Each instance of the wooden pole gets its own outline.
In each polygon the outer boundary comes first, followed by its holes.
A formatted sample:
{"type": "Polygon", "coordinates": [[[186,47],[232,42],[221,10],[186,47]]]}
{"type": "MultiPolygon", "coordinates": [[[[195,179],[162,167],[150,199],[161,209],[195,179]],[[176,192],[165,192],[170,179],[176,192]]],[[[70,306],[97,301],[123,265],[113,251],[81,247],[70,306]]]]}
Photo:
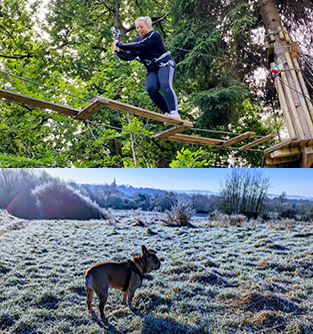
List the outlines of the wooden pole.
{"type": "Polygon", "coordinates": [[[282,71],[281,75],[283,86],[283,90],[284,90],[288,106],[288,108],[287,112],[292,116],[294,127],[296,131],[297,138],[302,140],[305,136],[302,128],[301,123],[296,107],[291,88],[294,89],[289,84],[286,73],[282,71]]]}
{"type": "Polygon", "coordinates": [[[285,52],[285,57],[288,64],[293,81],[297,92],[301,92],[301,94],[297,94],[298,97],[302,108],[308,132],[308,136],[309,138],[313,138],[313,125],[311,117],[308,109],[307,106],[304,95],[302,95],[302,88],[298,79],[296,72],[299,69],[295,69],[289,52],[285,52]]]}
{"type": "Polygon", "coordinates": [[[283,113],[290,138],[295,138],[301,140],[311,139],[313,136],[313,110],[312,105],[308,99],[308,94],[296,57],[294,50],[296,43],[292,43],[286,29],[282,27],[281,22],[274,0],[258,0],[262,17],[267,35],[269,46],[269,50],[274,50],[274,61],[277,65],[281,59],[282,65],[281,72],[278,74],[281,78],[281,85],[276,78],[275,82],[278,96],[283,113]],[[292,57],[290,54],[292,51],[292,57]]]}
{"type": "Polygon", "coordinates": [[[302,91],[303,91],[307,106],[308,107],[311,118],[313,121],[313,107],[311,101],[310,96],[305,83],[302,72],[300,71],[300,67],[297,58],[293,58],[292,60],[295,68],[298,69],[297,74],[301,87],[302,91]]]}
{"type": "MultiPolygon", "coordinates": [[[[279,102],[281,106],[284,116],[286,124],[290,138],[296,139],[297,138],[296,134],[291,117],[291,115],[288,111],[288,107],[286,99],[282,85],[280,78],[281,77],[276,76],[274,80],[276,88],[278,95],[279,102]]],[[[274,63],[273,64],[272,62],[271,67],[273,67],[274,63]]]]}

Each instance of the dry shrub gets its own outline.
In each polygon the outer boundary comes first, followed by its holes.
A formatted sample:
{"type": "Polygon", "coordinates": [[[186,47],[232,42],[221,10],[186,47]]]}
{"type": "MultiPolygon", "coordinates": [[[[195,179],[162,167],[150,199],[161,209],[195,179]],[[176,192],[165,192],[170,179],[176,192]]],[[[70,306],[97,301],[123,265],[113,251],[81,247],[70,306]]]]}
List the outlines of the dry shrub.
{"type": "Polygon", "coordinates": [[[230,301],[229,303],[236,307],[240,307],[247,310],[257,312],[264,310],[268,310],[285,312],[287,313],[300,312],[301,310],[297,305],[288,300],[275,295],[270,293],[262,294],[253,292],[251,293],[246,293],[241,296],[238,300],[234,301],[230,301]]]}
{"type": "Polygon", "coordinates": [[[243,225],[246,220],[246,216],[241,214],[236,214],[238,215],[230,215],[229,218],[229,222],[230,226],[235,226],[239,227],[243,225]]]}
{"type": "Polygon", "coordinates": [[[251,227],[257,227],[265,223],[264,222],[262,219],[258,218],[259,219],[250,219],[246,224],[251,227]]]}
{"type": "Polygon", "coordinates": [[[239,214],[227,215],[216,210],[209,214],[209,223],[206,224],[206,226],[212,226],[214,225],[220,227],[225,227],[234,226],[241,227],[246,221],[246,216],[241,214],[239,214]]]}
{"type": "Polygon", "coordinates": [[[216,225],[219,227],[225,227],[229,226],[229,215],[220,213],[218,213],[215,218],[214,220],[216,225]]]}
{"type": "Polygon", "coordinates": [[[117,219],[116,216],[115,212],[112,208],[108,208],[106,212],[107,218],[107,219],[111,225],[112,224],[115,223],[117,219]]]}
{"type": "Polygon", "coordinates": [[[176,226],[188,226],[192,216],[195,212],[195,211],[192,206],[191,201],[187,201],[182,198],[178,198],[177,203],[173,205],[172,206],[171,211],[166,211],[167,217],[168,218],[165,222],[166,224],[176,226]]]}
{"type": "Polygon", "coordinates": [[[296,221],[293,219],[287,218],[285,218],[281,220],[277,220],[279,219],[269,221],[268,227],[269,229],[278,230],[284,229],[291,230],[295,227],[296,221]]]}

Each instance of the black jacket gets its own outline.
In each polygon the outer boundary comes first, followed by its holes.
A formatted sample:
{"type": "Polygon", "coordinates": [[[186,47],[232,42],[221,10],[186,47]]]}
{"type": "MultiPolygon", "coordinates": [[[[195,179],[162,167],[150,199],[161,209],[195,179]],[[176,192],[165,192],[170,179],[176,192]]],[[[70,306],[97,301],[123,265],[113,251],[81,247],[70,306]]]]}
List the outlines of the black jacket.
{"type": "MultiPolygon", "coordinates": [[[[151,60],[159,57],[166,52],[165,46],[164,45],[160,33],[154,30],[152,30],[144,36],[138,36],[135,38],[133,43],[124,43],[118,42],[117,45],[120,49],[128,52],[121,51],[116,53],[120,59],[125,60],[132,60],[139,57],[143,63],[146,60],[151,60]]],[[[167,61],[173,58],[169,55],[162,59],[162,61],[167,61]]]]}

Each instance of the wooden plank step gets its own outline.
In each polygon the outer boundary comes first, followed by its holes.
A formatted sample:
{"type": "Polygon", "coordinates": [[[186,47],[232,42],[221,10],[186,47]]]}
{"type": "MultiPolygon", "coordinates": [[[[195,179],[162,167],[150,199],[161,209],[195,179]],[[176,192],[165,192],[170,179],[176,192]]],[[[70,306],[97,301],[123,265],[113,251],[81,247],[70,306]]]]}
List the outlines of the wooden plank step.
{"type": "Polygon", "coordinates": [[[270,153],[270,156],[272,159],[277,158],[284,158],[290,156],[301,154],[301,152],[300,148],[296,147],[291,147],[293,148],[284,148],[273,151],[275,152],[270,153]]]}
{"type": "Polygon", "coordinates": [[[155,133],[153,137],[156,139],[165,139],[177,133],[183,132],[185,130],[189,128],[185,126],[177,126],[172,128],[171,128],[165,131],[162,131],[155,133]]]}
{"type": "Polygon", "coordinates": [[[35,98],[25,95],[9,91],[4,89],[0,89],[0,98],[3,98],[10,101],[16,102],[20,104],[23,104],[47,110],[51,110],[70,116],[74,116],[80,111],[71,107],[58,104],[35,98]]]}
{"type": "Polygon", "coordinates": [[[293,139],[288,139],[283,141],[279,143],[278,143],[271,147],[265,150],[265,154],[270,153],[278,149],[284,148],[286,147],[290,147],[291,144],[295,144],[297,145],[300,141],[301,140],[293,139]]]}
{"type": "Polygon", "coordinates": [[[98,111],[105,107],[107,104],[103,99],[99,99],[99,97],[95,97],[89,105],[88,105],[83,109],[75,116],[75,118],[81,120],[85,120],[94,114],[98,111]]]}
{"type": "Polygon", "coordinates": [[[290,156],[283,158],[277,158],[271,159],[273,158],[267,157],[265,159],[265,164],[268,165],[273,165],[284,164],[297,161],[299,160],[301,155],[299,153],[298,155],[290,156]]]}
{"type": "Polygon", "coordinates": [[[210,145],[217,146],[222,144],[223,142],[223,140],[210,138],[200,137],[192,136],[188,135],[176,134],[168,137],[168,139],[172,140],[177,141],[187,142],[197,144],[210,145]]]}
{"type": "Polygon", "coordinates": [[[240,151],[250,149],[252,147],[254,147],[263,143],[276,137],[276,135],[272,134],[268,134],[270,135],[265,136],[250,143],[240,147],[239,148],[240,151]]]}
{"type": "Polygon", "coordinates": [[[224,148],[230,146],[234,144],[251,136],[254,136],[255,134],[255,132],[248,131],[248,132],[239,135],[233,138],[223,142],[220,146],[220,147],[224,148]]]}
{"type": "Polygon", "coordinates": [[[164,122],[175,125],[181,125],[185,126],[189,128],[193,127],[193,123],[188,121],[183,120],[165,116],[159,113],[154,112],[138,107],[137,107],[113,100],[104,98],[102,97],[98,97],[99,100],[104,102],[105,104],[106,102],[106,107],[123,111],[139,116],[140,116],[155,120],[162,122],[164,122]]]}

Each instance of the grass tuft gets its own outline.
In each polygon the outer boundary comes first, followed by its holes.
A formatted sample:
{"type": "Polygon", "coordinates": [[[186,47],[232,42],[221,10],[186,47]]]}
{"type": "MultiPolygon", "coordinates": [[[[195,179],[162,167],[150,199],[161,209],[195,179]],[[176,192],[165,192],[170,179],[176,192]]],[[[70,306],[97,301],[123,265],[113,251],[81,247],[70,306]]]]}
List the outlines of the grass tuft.
{"type": "Polygon", "coordinates": [[[234,306],[238,306],[245,309],[252,311],[259,311],[266,310],[279,311],[287,313],[294,313],[296,312],[301,313],[303,310],[294,303],[286,299],[280,297],[274,294],[267,293],[263,294],[253,292],[251,293],[247,293],[242,295],[238,300],[231,303],[234,306]]]}
{"type": "Polygon", "coordinates": [[[203,284],[217,285],[221,285],[225,287],[232,287],[234,286],[225,279],[219,275],[215,273],[211,272],[212,273],[198,273],[191,276],[189,280],[192,282],[197,282],[203,284]]]}

